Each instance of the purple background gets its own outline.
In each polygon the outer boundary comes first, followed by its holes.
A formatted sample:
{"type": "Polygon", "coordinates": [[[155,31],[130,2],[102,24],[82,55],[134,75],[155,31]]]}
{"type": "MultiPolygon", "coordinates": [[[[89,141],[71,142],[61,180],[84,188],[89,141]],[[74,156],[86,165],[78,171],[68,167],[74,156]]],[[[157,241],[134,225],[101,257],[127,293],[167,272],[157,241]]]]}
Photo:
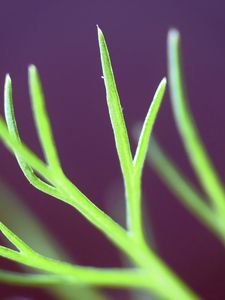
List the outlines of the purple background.
{"type": "MultiPolygon", "coordinates": [[[[225,168],[224,118],[225,40],[224,36],[225,22],[224,14],[225,6],[224,1],[75,1],[21,1],[0,1],[0,88],[2,100],[4,79],[6,72],[11,74],[14,86],[14,99],[19,127],[25,142],[35,151],[41,155],[32,119],[27,86],[27,66],[32,62],[39,68],[45,91],[47,104],[64,170],[71,180],[99,206],[110,214],[109,205],[106,200],[110,186],[121,177],[105,100],[105,93],[101,73],[96,31],[96,23],[102,28],[107,40],[127,124],[130,130],[136,121],[143,120],[157,84],[166,73],[166,36],[169,28],[175,26],[181,31],[183,42],[183,57],[191,107],[205,143],[222,178],[225,179],[225,168]]],[[[146,167],[144,177],[146,214],[151,220],[160,255],[206,300],[225,299],[225,252],[220,243],[189,214],[170,193],[150,169],[146,167]]],[[[73,257],[81,264],[99,266],[120,266],[120,257],[111,244],[71,208],[36,191],[26,182],[15,161],[5,148],[0,146],[0,177],[9,183],[36,213],[73,257]],[[63,229],[58,222],[63,219],[63,229]]],[[[155,126],[155,130],[163,145],[190,177],[195,180],[182,148],[174,123],[167,94],[155,126]]],[[[17,295],[31,297],[35,299],[52,299],[36,289],[25,290],[0,286],[1,299],[17,295]]],[[[114,295],[115,300],[120,298],[119,293],[114,295]]]]}

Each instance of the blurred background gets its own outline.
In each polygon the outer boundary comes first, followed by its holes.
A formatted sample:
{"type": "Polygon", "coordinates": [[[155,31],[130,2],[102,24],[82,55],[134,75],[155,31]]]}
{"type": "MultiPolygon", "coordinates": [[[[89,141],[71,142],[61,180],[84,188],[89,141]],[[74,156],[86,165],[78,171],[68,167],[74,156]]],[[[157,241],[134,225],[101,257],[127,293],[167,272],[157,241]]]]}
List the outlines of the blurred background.
{"type": "MultiPolygon", "coordinates": [[[[19,129],[24,140],[33,150],[42,157],[32,117],[28,94],[27,77],[27,66],[32,63],[38,67],[43,82],[47,105],[63,167],[69,178],[97,205],[123,224],[124,206],[122,187],[122,180],[106,105],[97,39],[96,24],[103,30],[108,44],[118,88],[129,133],[137,121],[143,120],[159,81],[167,74],[166,51],[166,39],[169,28],[176,27],[181,31],[185,74],[191,108],[205,143],[222,179],[225,179],[224,97],[225,61],[225,20],[224,16],[225,6],[224,1],[179,1],[175,0],[141,1],[104,1],[100,0],[30,1],[2,1],[0,5],[0,88],[1,100],[0,107],[3,112],[3,89],[5,73],[9,72],[12,78],[15,109],[19,129]]],[[[146,223],[150,224],[156,246],[161,257],[205,300],[225,299],[225,251],[221,244],[192,216],[183,207],[157,177],[148,165],[144,171],[144,202],[146,223]]],[[[0,144],[0,181],[9,188],[0,187],[0,200],[17,197],[30,209],[55,238],[58,244],[65,249],[72,261],[85,265],[105,267],[121,267],[122,257],[108,241],[72,208],[39,192],[29,185],[19,169],[16,161],[4,147],[0,144]],[[10,187],[17,196],[7,194],[10,187]]],[[[191,179],[196,182],[175,128],[167,93],[154,129],[155,134],[168,152],[191,179]]],[[[25,289],[0,285],[0,299],[56,299],[44,291],[32,288],[25,289]]],[[[0,214],[5,223],[13,228],[13,223],[25,221],[15,206],[5,209],[0,203],[0,214]]],[[[115,299],[132,299],[128,292],[106,290],[115,299]]],[[[13,264],[0,259],[1,268],[21,270],[13,264]]],[[[132,142],[133,151],[136,145],[132,142]]]]}

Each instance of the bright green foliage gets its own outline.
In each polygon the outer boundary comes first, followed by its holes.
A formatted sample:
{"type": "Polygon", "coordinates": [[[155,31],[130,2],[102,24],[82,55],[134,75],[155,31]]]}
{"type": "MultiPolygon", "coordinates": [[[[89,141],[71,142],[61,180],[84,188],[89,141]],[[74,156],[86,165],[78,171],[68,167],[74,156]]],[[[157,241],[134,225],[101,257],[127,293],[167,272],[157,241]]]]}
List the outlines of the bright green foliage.
{"type": "Polygon", "coordinates": [[[111,64],[105,40],[101,31],[98,27],[98,34],[103,73],[106,90],[107,102],[120,164],[124,181],[127,206],[128,229],[123,228],[96,206],[67,178],[61,168],[55,145],[48,115],[46,111],[43,93],[39,77],[36,69],[33,65],[29,69],[29,84],[34,118],[41,145],[45,155],[46,163],[41,160],[20,140],[16,124],[13,108],[11,81],[8,75],[6,79],[5,90],[5,111],[7,126],[2,118],[0,118],[0,138],[3,142],[16,157],[22,170],[29,181],[36,187],[42,191],[70,205],[77,210],[100,231],[135,264],[133,268],[113,269],[107,269],[84,267],[67,263],[54,259],[47,258],[32,249],[4,225],[0,222],[0,229],[3,234],[19,251],[0,246],[0,256],[49,274],[30,275],[24,275],[1,272],[1,281],[12,283],[36,285],[54,284],[89,285],[106,287],[141,288],[164,299],[177,300],[191,300],[200,299],[174,273],[146,243],[142,226],[141,200],[142,196],[141,189],[141,182],[142,170],[153,125],[162,100],[167,80],[162,80],[157,90],[143,126],[134,160],[131,153],[128,135],[114,78],[111,64]],[[46,180],[47,184],[40,178],[46,180]]]}
{"type": "MultiPolygon", "coordinates": [[[[21,141],[18,130],[15,118],[13,105],[12,90],[12,86],[11,79],[9,75],[7,75],[5,80],[4,99],[5,116],[9,132],[19,141],[21,141]]],[[[19,164],[24,174],[28,180],[33,186],[42,191],[47,193],[48,194],[53,196],[57,196],[58,194],[55,188],[47,184],[38,178],[29,164],[24,161],[23,158],[18,155],[16,155],[19,164]]]]}
{"type": "Polygon", "coordinates": [[[187,103],[184,86],[181,64],[180,41],[179,33],[175,30],[171,30],[168,35],[168,69],[170,89],[171,99],[173,111],[179,133],[181,135],[184,146],[194,170],[199,179],[201,184],[204,189],[217,213],[225,217],[225,191],[223,186],[207,154],[200,137],[196,126],[187,103]]]}
{"type": "Polygon", "coordinates": [[[116,146],[124,180],[127,209],[127,222],[130,233],[139,239],[143,239],[141,208],[141,171],[146,157],[147,147],[153,125],[163,97],[166,85],[166,79],[164,78],[160,84],[153,99],[153,101],[145,120],[134,159],[132,157],[128,135],[123,115],[118,93],[115,82],[109,55],[106,43],[103,34],[98,27],[98,34],[104,80],[106,89],[106,94],[108,107],[114,134],[116,146]]]}
{"type": "Polygon", "coordinates": [[[189,181],[176,166],[174,162],[170,159],[155,140],[151,141],[149,152],[148,156],[152,166],[167,185],[191,212],[206,226],[225,244],[225,192],[224,187],[219,178],[209,158],[206,150],[202,142],[193,118],[189,109],[185,93],[181,64],[180,41],[179,32],[174,29],[169,31],[168,38],[168,69],[171,100],[173,112],[177,127],[189,159],[204,191],[206,195],[202,195],[189,181]]]}
{"type": "Polygon", "coordinates": [[[150,136],[152,131],[155,120],[162,101],[166,86],[166,79],[164,78],[159,85],[158,89],[157,89],[145,120],[143,126],[138,143],[137,148],[134,159],[134,165],[136,169],[136,172],[140,175],[141,172],[143,167],[148,147],[149,141],[150,136]]]}

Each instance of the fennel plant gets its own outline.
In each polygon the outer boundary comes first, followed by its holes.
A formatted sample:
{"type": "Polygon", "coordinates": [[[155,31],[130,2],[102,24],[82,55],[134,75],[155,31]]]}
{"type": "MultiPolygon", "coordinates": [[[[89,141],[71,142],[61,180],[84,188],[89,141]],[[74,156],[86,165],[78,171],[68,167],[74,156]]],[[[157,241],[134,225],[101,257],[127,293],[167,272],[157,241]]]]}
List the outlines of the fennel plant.
{"type": "Polygon", "coordinates": [[[190,211],[205,226],[225,245],[225,189],[209,157],[206,149],[203,144],[193,117],[190,110],[187,100],[186,92],[183,77],[184,77],[182,69],[180,36],[178,30],[172,29],[168,35],[168,71],[171,101],[173,113],[178,131],[180,135],[189,160],[203,190],[204,194],[197,189],[182,172],[165,152],[156,139],[152,137],[148,153],[148,160],[151,165],[171,190],[178,198],[190,211]]]}
{"type": "MultiPolygon", "coordinates": [[[[26,266],[33,268],[35,272],[24,274],[12,272],[0,271],[0,281],[10,284],[40,286],[47,286],[66,285],[84,287],[93,287],[135,288],[141,289],[162,299],[177,300],[195,300],[200,299],[166,264],[146,242],[143,226],[143,219],[141,207],[142,191],[141,187],[143,166],[146,158],[150,136],[161,104],[166,86],[166,78],[162,79],[156,91],[142,127],[134,157],[132,156],[128,134],[117,90],[107,46],[102,32],[98,27],[98,36],[101,60],[108,108],[124,183],[126,202],[126,228],[122,227],[100,209],[89,199],[67,178],[61,166],[56,147],[45,103],[43,91],[37,69],[33,65],[29,67],[28,74],[29,89],[33,114],[39,139],[45,156],[45,161],[41,160],[21,141],[14,113],[12,93],[12,83],[9,75],[6,76],[4,93],[5,121],[0,117],[0,139],[15,156],[22,171],[30,183],[36,188],[52,197],[62,201],[76,209],[94,226],[112,242],[131,262],[133,267],[120,269],[114,268],[102,269],[71,264],[59,259],[46,257],[28,245],[4,224],[0,222],[0,231],[18,250],[13,250],[9,247],[0,246],[0,256],[26,266]]],[[[193,132],[196,133],[196,127],[190,127],[189,112],[183,102],[184,98],[182,91],[177,46],[178,39],[174,32],[170,32],[169,62],[170,66],[170,81],[173,103],[180,111],[176,114],[178,126],[187,148],[190,159],[208,194],[216,197],[211,199],[217,212],[221,212],[221,218],[224,211],[223,190],[208,160],[197,135],[193,140],[193,132]],[[214,189],[209,189],[207,182],[213,179],[214,189]],[[197,150],[199,155],[194,162],[192,159],[192,154],[197,150]],[[201,169],[203,164],[204,172],[210,172],[203,176],[201,169]]],[[[188,206],[209,225],[209,218],[205,217],[211,210],[200,212],[203,205],[199,200],[196,205],[194,200],[186,200],[188,206]]],[[[166,177],[168,169],[167,167],[164,175],[163,160],[157,160],[159,151],[155,147],[153,163],[162,176],[166,177]]]]}

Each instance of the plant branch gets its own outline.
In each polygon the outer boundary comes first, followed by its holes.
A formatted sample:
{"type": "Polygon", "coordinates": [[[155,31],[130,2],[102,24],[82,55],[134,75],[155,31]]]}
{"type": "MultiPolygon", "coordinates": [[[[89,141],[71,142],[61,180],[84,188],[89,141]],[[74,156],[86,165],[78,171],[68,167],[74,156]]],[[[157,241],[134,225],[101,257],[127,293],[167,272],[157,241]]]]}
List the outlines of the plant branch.
{"type": "Polygon", "coordinates": [[[34,252],[30,255],[12,250],[1,246],[0,249],[0,256],[28,266],[34,268],[62,276],[63,284],[65,281],[71,284],[75,282],[80,285],[86,284],[91,285],[114,287],[140,287],[152,291],[157,295],[170,300],[180,299],[185,300],[195,300],[200,299],[195,295],[183,284],[181,280],[176,277],[160,260],[152,256],[150,261],[146,254],[146,248],[139,249],[138,258],[139,263],[142,267],[142,269],[105,269],[107,270],[87,267],[75,266],[62,262],[44,257],[34,252]],[[139,257],[142,252],[143,258],[139,257]],[[172,289],[168,292],[168,288],[172,289]]]}
{"type": "Polygon", "coordinates": [[[54,140],[50,122],[45,103],[43,90],[42,87],[38,72],[35,66],[31,65],[28,70],[28,78],[31,102],[32,104],[33,113],[38,134],[46,159],[50,167],[59,173],[62,170],[58,156],[57,149],[54,140]]]}
{"type": "Polygon", "coordinates": [[[95,274],[89,278],[88,276],[89,274],[77,278],[77,277],[69,275],[40,274],[23,274],[14,272],[0,271],[0,282],[11,285],[16,285],[37,287],[41,287],[53,285],[73,285],[84,286],[82,285],[116,288],[118,287],[123,288],[141,288],[145,287],[149,284],[146,280],[146,274],[139,272],[133,271],[135,272],[117,270],[119,271],[106,271],[101,273],[100,277],[95,274]]]}
{"type": "Polygon", "coordinates": [[[219,215],[225,218],[225,191],[223,185],[220,180],[212,163],[209,158],[205,148],[202,142],[187,102],[184,85],[181,63],[180,38],[179,32],[175,29],[169,30],[168,39],[168,67],[170,90],[173,111],[177,127],[182,139],[184,146],[194,170],[198,177],[201,184],[216,210],[219,215]]]}
{"type": "MultiPolygon", "coordinates": [[[[22,142],[21,141],[19,134],[15,117],[13,104],[12,89],[12,84],[11,79],[9,75],[6,75],[5,81],[4,94],[4,104],[5,116],[8,129],[10,134],[18,140],[18,142],[22,142]]],[[[56,189],[52,186],[46,183],[36,176],[33,170],[28,163],[26,163],[15,151],[15,155],[19,165],[21,169],[25,176],[32,185],[39,190],[50,195],[54,197],[62,197],[56,189]]]]}
{"type": "Polygon", "coordinates": [[[137,152],[137,160],[140,172],[135,173],[126,126],[123,116],[107,48],[102,32],[98,28],[100,50],[109,111],[115,138],[117,150],[124,180],[128,207],[127,216],[129,227],[127,231],[96,206],[65,176],[60,166],[45,105],[39,78],[35,68],[31,66],[29,78],[35,121],[43,150],[47,160],[48,166],[42,161],[20,141],[16,132],[16,124],[13,119],[15,119],[12,108],[12,99],[7,100],[11,106],[8,114],[11,119],[12,129],[11,133],[7,128],[4,121],[0,117],[0,138],[6,146],[30,168],[46,180],[58,192],[54,196],[77,209],[83,216],[108,237],[117,248],[124,252],[139,269],[129,270],[102,270],[77,266],[44,257],[31,249],[21,240],[2,225],[1,229],[3,233],[18,248],[20,252],[0,246],[0,256],[7,258],[34,268],[60,275],[76,277],[80,283],[97,284],[105,285],[108,279],[111,285],[119,286],[118,277],[121,283],[134,281],[132,285],[140,281],[141,286],[152,291],[163,299],[176,300],[195,300],[199,299],[183,282],[146,244],[141,223],[142,219],[140,206],[141,200],[141,170],[146,154],[147,140],[149,139],[153,124],[161,102],[165,87],[165,79],[161,84],[146,119],[137,152]]]}

